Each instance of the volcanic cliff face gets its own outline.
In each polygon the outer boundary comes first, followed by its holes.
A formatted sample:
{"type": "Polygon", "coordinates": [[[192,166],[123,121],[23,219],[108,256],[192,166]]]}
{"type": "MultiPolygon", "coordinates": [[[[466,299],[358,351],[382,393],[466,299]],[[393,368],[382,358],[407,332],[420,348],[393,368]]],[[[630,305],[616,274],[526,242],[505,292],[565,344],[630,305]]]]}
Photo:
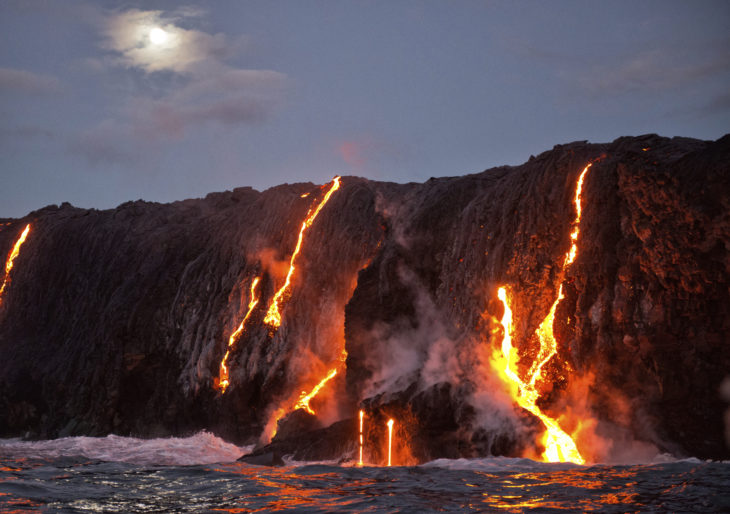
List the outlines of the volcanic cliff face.
{"type": "Polygon", "coordinates": [[[498,286],[510,290],[520,370],[528,368],[540,351],[535,332],[563,287],[553,326],[558,353],[545,364],[537,406],[563,425],[592,460],[611,458],[622,445],[651,443],[661,450],[702,457],[727,458],[718,388],[730,368],[730,135],[715,142],[651,136],[619,139],[609,144],[574,143],[555,147],[521,166],[496,168],[477,174],[402,185],[345,177],[307,229],[301,224],[324,197],[330,185],[288,184],[260,192],[246,188],[166,205],[130,201],[109,212],[50,206],[0,226],[0,255],[8,255],[28,222],[32,227],[15,260],[0,305],[0,435],[56,436],[119,434],[157,436],[209,429],[232,441],[268,441],[279,427],[270,449],[304,458],[353,457],[356,447],[358,409],[367,412],[365,440],[370,462],[382,462],[384,422],[396,418],[396,462],[403,464],[432,458],[539,452],[540,421],[516,404],[492,362],[506,331],[499,325],[506,309],[496,296],[498,286]],[[582,216],[575,260],[568,268],[560,265],[571,244],[577,177],[590,162],[582,190],[582,216]],[[247,314],[255,278],[257,302],[230,347],[228,389],[216,387],[229,338],[247,314]],[[280,327],[263,322],[293,263],[290,286],[282,295],[280,327]],[[313,392],[309,414],[297,403],[304,393],[313,392]],[[291,259],[301,233],[301,251],[291,259]]]}

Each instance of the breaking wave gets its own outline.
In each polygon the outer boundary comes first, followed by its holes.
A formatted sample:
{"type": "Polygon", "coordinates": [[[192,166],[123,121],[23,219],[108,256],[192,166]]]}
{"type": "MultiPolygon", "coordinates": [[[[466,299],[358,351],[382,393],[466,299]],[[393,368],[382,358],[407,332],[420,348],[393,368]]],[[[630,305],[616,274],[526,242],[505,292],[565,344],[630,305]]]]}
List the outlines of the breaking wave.
{"type": "Polygon", "coordinates": [[[122,462],[143,465],[193,465],[232,462],[249,451],[252,447],[240,447],[225,441],[208,432],[203,431],[186,438],[166,438],[142,439],[112,435],[104,437],[68,437],[51,440],[35,441],[24,441],[17,439],[0,440],[0,458],[56,459],[63,457],[84,457],[90,459],[111,462],[122,462]]]}

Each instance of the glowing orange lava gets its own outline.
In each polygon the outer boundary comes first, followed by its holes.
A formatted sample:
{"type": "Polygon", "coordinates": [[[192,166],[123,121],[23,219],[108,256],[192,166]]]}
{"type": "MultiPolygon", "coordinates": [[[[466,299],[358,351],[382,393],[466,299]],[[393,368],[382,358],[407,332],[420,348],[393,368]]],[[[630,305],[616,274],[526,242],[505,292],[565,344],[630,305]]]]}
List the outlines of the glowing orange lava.
{"type": "MultiPolygon", "coordinates": [[[[518,353],[516,348],[512,346],[513,316],[507,291],[503,286],[498,289],[498,296],[504,307],[504,314],[501,321],[504,332],[500,354],[494,356],[494,363],[503,381],[509,385],[511,395],[518,405],[538,417],[547,428],[542,442],[545,448],[542,458],[549,462],[573,462],[582,465],[585,461],[572,438],[562,430],[557,421],[546,415],[537,405],[540,395],[536,385],[542,378],[542,369],[549,360],[557,354],[557,344],[553,330],[554,318],[558,303],[563,299],[563,286],[561,282],[557,296],[549,312],[536,331],[540,344],[540,349],[524,379],[520,377],[517,369],[518,353]]],[[[582,213],[581,199],[583,183],[591,164],[587,164],[578,178],[574,200],[576,213],[571,234],[571,247],[565,255],[561,269],[561,276],[563,276],[568,266],[574,262],[577,255],[577,243],[582,213]]]]}
{"type": "Polygon", "coordinates": [[[363,410],[359,410],[359,458],[358,465],[363,467],[363,424],[364,414],[363,410]]]}
{"type": "Polygon", "coordinates": [[[572,462],[581,464],[585,462],[571,437],[562,430],[556,421],[545,414],[536,404],[541,395],[534,386],[534,376],[527,381],[523,381],[518,375],[517,366],[517,349],[512,346],[512,312],[505,287],[499,287],[498,295],[504,306],[504,314],[501,321],[504,331],[504,335],[501,347],[501,358],[495,358],[495,364],[500,366],[498,370],[503,380],[513,386],[510,391],[511,395],[518,405],[538,417],[546,427],[546,432],[542,442],[545,447],[543,459],[548,462],[572,462]]]}
{"type": "Polygon", "coordinates": [[[217,386],[220,390],[224,394],[229,384],[229,371],[227,366],[227,362],[232,348],[238,339],[245,326],[245,324],[259,300],[256,294],[256,288],[260,280],[260,277],[256,277],[252,282],[250,288],[250,298],[248,306],[248,311],[236,330],[230,335],[226,352],[220,364],[219,375],[217,386]]]}
{"type": "Polygon", "coordinates": [[[315,209],[310,208],[306,217],[302,224],[295,249],[290,260],[290,267],[283,285],[274,296],[263,322],[276,330],[281,324],[280,305],[291,284],[291,280],[295,270],[295,261],[300,251],[305,231],[310,227],[321,210],[328,201],[332,195],[340,186],[340,177],[336,176],[333,180],[330,188],[315,209]]]}
{"type": "Polygon", "coordinates": [[[310,407],[309,403],[319,392],[326,383],[337,375],[338,369],[336,368],[332,368],[324,379],[323,379],[315,386],[311,392],[307,394],[306,391],[302,391],[301,395],[297,404],[295,405],[294,409],[303,409],[313,415],[315,414],[314,410],[310,407]]]}
{"type": "Polygon", "coordinates": [[[0,304],[2,301],[2,296],[8,283],[10,273],[14,265],[14,261],[19,254],[20,248],[25,241],[31,228],[31,224],[28,224],[16,242],[11,252],[6,261],[5,270],[5,274],[2,285],[0,287],[0,304]]]}
{"type": "Polygon", "coordinates": [[[392,466],[391,465],[392,440],[392,430],[394,422],[394,420],[393,419],[389,419],[387,423],[388,429],[388,467],[392,466]]]}

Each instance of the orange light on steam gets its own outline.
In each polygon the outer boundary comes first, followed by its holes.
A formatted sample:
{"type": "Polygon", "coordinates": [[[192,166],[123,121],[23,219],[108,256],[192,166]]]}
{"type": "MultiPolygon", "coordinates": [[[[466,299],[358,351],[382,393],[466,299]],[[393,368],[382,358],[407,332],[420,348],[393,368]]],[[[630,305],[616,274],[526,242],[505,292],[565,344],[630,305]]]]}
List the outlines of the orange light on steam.
{"type": "Polygon", "coordinates": [[[20,248],[25,241],[31,228],[31,224],[28,224],[16,242],[11,252],[6,261],[5,270],[5,275],[1,286],[0,287],[0,304],[2,301],[2,296],[8,283],[10,273],[14,265],[14,261],[19,254],[20,248]]]}
{"type": "Polygon", "coordinates": [[[388,429],[388,467],[392,466],[391,465],[392,442],[392,432],[394,421],[393,419],[389,419],[387,423],[388,429]]]}
{"type": "Polygon", "coordinates": [[[250,288],[250,298],[248,306],[248,311],[236,330],[230,335],[226,352],[220,364],[218,381],[217,386],[223,395],[229,385],[229,371],[227,366],[227,362],[231,351],[245,327],[245,324],[259,300],[256,294],[256,289],[261,277],[256,277],[252,282],[250,288]]]}
{"type": "Polygon", "coordinates": [[[364,414],[363,410],[359,410],[359,458],[358,465],[363,467],[363,426],[364,414]]]}
{"type": "Polygon", "coordinates": [[[300,229],[296,246],[290,260],[290,267],[283,285],[274,296],[264,319],[264,323],[277,330],[281,324],[280,305],[291,284],[291,280],[295,270],[295,261],[300,251],[305,231],[310,227],[319,213],[335,191],[340,188],[340,176],[335,176],[330,187],[324,197],[314,210],[310,209],[300,229]]]}
{"type": "Polygon", "coordinates": [[[310,407],[309,403],[319,392],[326,383],[330,380],[335,377],[339,369],[335,368],[330,371],[326,377],[317,384],[309,394],[304,391],[302,391],[300,398],[298,402],[295,407],[295,409],[302,409],[306,410],[309,414],[315,415],[314,410],[310,407]]]}

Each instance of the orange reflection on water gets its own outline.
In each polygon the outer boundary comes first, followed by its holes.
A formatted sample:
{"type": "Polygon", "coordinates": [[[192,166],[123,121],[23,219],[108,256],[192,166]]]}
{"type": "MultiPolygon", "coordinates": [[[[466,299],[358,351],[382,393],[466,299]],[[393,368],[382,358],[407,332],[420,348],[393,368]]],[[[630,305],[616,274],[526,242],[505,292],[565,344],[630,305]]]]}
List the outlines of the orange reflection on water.
{"type": "MultiPolygon", "coordinates": [[[[246,499],[235,499],[237,506],[226,506],[210,509],[219,512],[237,513],[246,512],[271,512],[309,508],[328,511],[335,510],[340,511],[348,505],[342,502],[342,498],[332,494],[332,487],[328,485],[336,482],[340,475],[335,473],[300,474],[290,467],[276,468],[263,468],[241,463],[223,464],[210,470],[227,474],[237,474],[262,487],[262,491],[257,494],[249,494],[246,499]],[[302,486],[301,482],[307,482],[310,486],[302,486]],[[318,488],[315,484],[322,484],[318,488]]],[[[365,477],[353,479],[348,483],[348,487],[360,489],[374,485],[376,480],[365,477]]],[[[359,499],[354,494],[353,501],[359,499]]]]}

